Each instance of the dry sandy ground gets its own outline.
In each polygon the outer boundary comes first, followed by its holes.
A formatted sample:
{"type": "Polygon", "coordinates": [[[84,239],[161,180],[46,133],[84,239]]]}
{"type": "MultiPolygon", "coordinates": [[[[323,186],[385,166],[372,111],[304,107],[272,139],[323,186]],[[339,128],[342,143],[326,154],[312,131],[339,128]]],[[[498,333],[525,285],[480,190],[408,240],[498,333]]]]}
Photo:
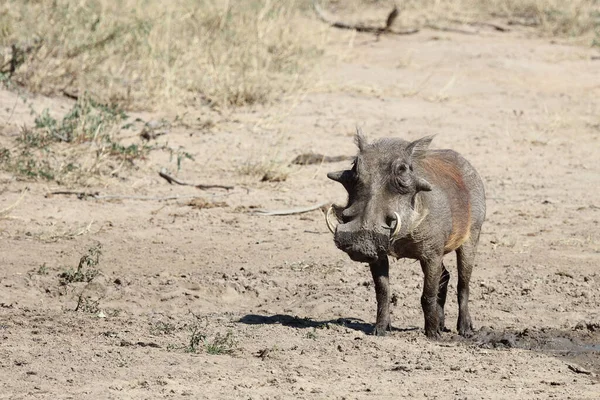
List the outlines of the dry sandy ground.
{"type": "MultiPolygon", "coordinates": [[[[528,38],[521,32],[466,35],[425,31],[413,36],[372,38],[369,34],[335,44],[343,61],[322,71],[322,81],[312,92],[268,110],[241,112],[210,130],[200,129],[201,123],[175,127],[158,141],[184,147],[197,161],[185,160],[178,178],[192,182],[234,184],[235,190],[202,190],[169,184],[156,174],[160,167],[175,168],[167,155],[157,152],[133,171],[125,171],[99,193],[145,196],[194,195],[228,206],[193,209],[185,199],[164,201],[78,199],[74,196],[43,197],[54,185],[18,182],[6,173],[1,176],[0,210],[15,202],[26,185],[30,190],[8,219],[0,220],[0,398],[144,399],[165,398],[319,399],[392,398],[487,399],[598,399],[600,395],[600,227],[600,100],[600,61],[591,60],[596,50],[528,38]],[[352,262],[334,246],[320,210],[292,216],[258,216],[251,208],[284,209],[326,202],[345,202],[343,187],[326,179],[326,172],[346,167],[349,162],[293,167],[285,182],[265,182],[239,173],[246,163],[275,161],[284,164],[308,150],[331,155],[354,155],[353,130],[358,124],[371,139],[395,135],[411,140],[435,132],[434,147],[451,147],[465,155],[483,175],[488,195],[488,212],[472,283],[471,308],[478,335],[467,341],[447,332],[440,343],[426,340],[419,301],[423,275],[415,261],[392,262],[393,332],[385,338],[370,335],[376,304],[368,268],[352,262]],[[77,266],[81,257],[96,244],[101,243],[100,273],[89,286],[78,282],[61,287],[59,273],[77,266]],[[89,302],[75,312],[78,295],[83,292],[89,302]],[[193,332],[200,340],[195,352],[189,352],[193,332]]],[[[15,93],[0,92],[0,126],[3,142],[32,118],[15,93]]],[[[452,255],[447,324],[454,329],[457,313],[455,297],[456,274],[452,255]]],[[[31,98],[36,109],[48,107],[58,115],[71,107],[66,99],[31,98]]]]}

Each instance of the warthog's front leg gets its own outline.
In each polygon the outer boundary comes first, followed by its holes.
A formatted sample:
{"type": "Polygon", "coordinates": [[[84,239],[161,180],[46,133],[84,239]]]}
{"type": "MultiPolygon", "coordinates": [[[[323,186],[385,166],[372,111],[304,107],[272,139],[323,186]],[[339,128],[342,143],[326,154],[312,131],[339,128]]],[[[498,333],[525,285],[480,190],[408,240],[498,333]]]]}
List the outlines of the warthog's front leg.
{"type": "Polygon", "coordinates": [[[420,261],[424,276],[424,284],[423,293],[421,299],[421,303],[424,314],[425,322],[425,332],[427,337],[431,339],[439,339],[441,333],[440,324],[440,306],[438,303],[438,295],[440,284],[440,280],[442,272],[442,266],[441,257],[437,257],[433,259],[425,260],[420,261]]]}
{"type": "Polygon", "coordinates": [[[377,316],[376,323],[373,334],[379,336],[383,336],[387,334],[387,331],[391,331],[391,324],[389,307],[390,303],[389,284],[389,261],[387,255],[383,255],[375,262],[370,264],[371,271],[375,286],[377,305],[377,316]]]}

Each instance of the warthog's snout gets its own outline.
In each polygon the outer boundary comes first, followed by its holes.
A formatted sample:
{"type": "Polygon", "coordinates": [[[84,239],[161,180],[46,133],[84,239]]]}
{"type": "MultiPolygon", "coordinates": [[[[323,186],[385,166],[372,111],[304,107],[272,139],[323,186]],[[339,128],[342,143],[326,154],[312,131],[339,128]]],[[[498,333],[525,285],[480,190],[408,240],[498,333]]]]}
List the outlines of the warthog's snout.
{"type": "Polygon", "coordinates": [[[339,224],[335,230],[334,241],[337,247],[348,254],[353,261],[370,263],[376,261],[381,257],[387,255],[389,244],[389,234],[382,233],[369,230],[357,230],[353,229],[355,224],[351,222],[344,224],[339,224]]]}

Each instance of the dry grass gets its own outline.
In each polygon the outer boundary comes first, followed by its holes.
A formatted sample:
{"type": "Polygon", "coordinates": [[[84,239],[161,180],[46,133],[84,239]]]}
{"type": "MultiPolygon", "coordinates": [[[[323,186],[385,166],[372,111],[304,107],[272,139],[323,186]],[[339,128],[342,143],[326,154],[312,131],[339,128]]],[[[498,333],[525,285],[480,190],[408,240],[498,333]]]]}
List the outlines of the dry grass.
{"type": "Polygon", "coordinates": [[[227,107],[269,102],[302,86],[315,58],[322,53],[323,35],[307,28],[305,1],[246,0],[172,0],[168,2],[157,0],[85,0],[74,2],[69,0],[41,1],[6,0],[0,7],[0,65],[8,75],[12,58],[18,65],[10,79],[33,91],[46,94],[91,92],[96,99],[104,103],[137,108],[208,104],[214,107],[227,107]]]}
{"type": "Polygon", "coordinates": [[[9,218],[9,214],[19,205],[25,196],[26,192],[27,192],[27,188],[22,191],[22,192],[18,199],[12,204],[0,210],[0,220],[5,218],[9,218]]]}
{"type": "MultiPolygon", "coordinates": [[[[75,2],[68,0],[42,1],[4,0],[0,6],[0,69],[4,76],[32,91],[46,94],[90,92],[98,101],[131,109],[207,104],[219,108],[270,102],[304,87],[310,79],[310,71],[325,47],[327,29],[314,18],[310,5],[313,0],[173,0],[166,2],[155,0],[83,0],[75,2]]],[[[600,35],[600,0],[320,0],[324,7],[339,15],[360,19],[382,16],[395,2],[403,9],[397,23],[408,27],[461,22],[468,23],[496,17],[531,26],[543,34],[563,36],[591,36],[590,43],[600,35]]]]}
{"type": "MultiPolygon", "coordinates": [[[[124,137],[125,116],[115,111],[122,109],[176,109],[206,105],[218,110],[277,101],[287,94],[297,93],[315,81],[311,72],[326,47],[327,35],[334,31],[316,19],[310,6],[313,0],[172,0],[168,2],[157,0],[81,0],[76,2],[68,0],[39,1],[5,0],[0,5],[0,84],[8,81],[10,87],[21,86],[31,91],[46,94],[67,93],[78,97],[75,108],[61,120],[42,113],[33,128],[24,128],[19,141],[9,148],[0,148],[0,167],[24,178],[52,180],[58,183],[92,185],[101,177],[118,176],[121,170],[144,158],[152,148],[138,140],[124,137]]],[[[403,9],[396,24],[409,27],[472,23],[495,19],[531,27],[531,31],[546,35],[583,38],[590,44],[600,46],[600,0],[320,0],[324,7],[340,17],[381,22],[395,1],[403,9]]],[[[275,161],[277,156],[250,160],[239,170],[240,174],[271,182],[285,181],[291,172],[286,164],[275,161]]],[[[431,100],[444,102],[455,81],[453,77],[431,100]]],[[[407,96],[418,94],[428,82],[429,77],[409,92],[407,96]]],[[[177,150],[178,168],[187,154],[184,150],[177,150]]]]}

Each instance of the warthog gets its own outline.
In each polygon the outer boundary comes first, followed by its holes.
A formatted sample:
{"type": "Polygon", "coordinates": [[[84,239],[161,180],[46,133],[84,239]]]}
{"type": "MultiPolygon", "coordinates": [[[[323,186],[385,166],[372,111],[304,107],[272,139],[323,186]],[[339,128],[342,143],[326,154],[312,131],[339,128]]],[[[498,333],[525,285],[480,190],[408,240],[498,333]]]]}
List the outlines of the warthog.
{"type": "Polygon", "coordinates": [[[445,329],[444,308],[450,275],[442,261],[445,254],[456,251],[458,271],[457,293],[459,309],[457,329],[462,336],[472,333],[472,323],[468,308],[469,284],[481,228],[485,217],[485,195],[482,180],[470,163],[453,150],[428,150],[433,137],[425,137],[412,142],[389,137],[368,144],[359,128],[355,139],[359,150],[351,169],[328,173],[329,178],[342,184],[348,192],[348,203],[345,208],[333,206],[327,212],[327,225],[334,235],[334,243],[355,261],[369,263],[375,286],[377,305],[377,313],[374,335],[384,335],[391,327],[390,317],[389,268],[388,255],[398,258],[411,258],[419,261],[424,274],[424,284],[421,302],[425,319],[425,332],[428,338],[438,338],[445,329]],[[334,215],[340,223],[335,227],[331,220],[334,215]]]}

